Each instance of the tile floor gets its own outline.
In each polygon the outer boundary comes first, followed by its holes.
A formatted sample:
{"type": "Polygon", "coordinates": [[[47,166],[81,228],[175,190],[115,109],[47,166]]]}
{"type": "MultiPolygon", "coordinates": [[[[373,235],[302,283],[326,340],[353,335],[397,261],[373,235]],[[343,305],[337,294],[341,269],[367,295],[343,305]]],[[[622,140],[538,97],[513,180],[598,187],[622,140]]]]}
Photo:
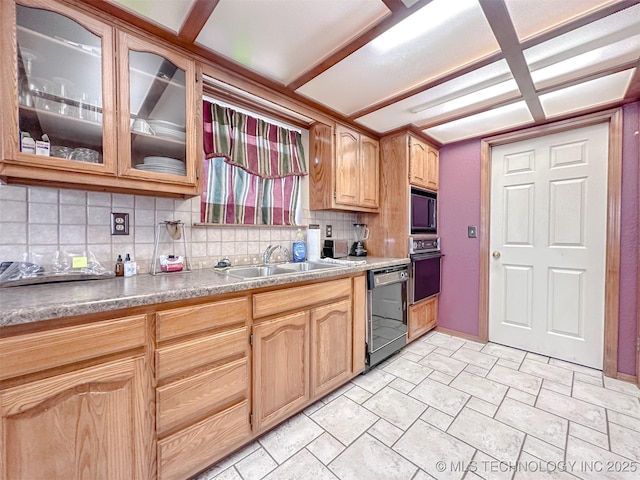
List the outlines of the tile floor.
{"type": "Polygon", "coordinates": [[[640,390],[632,384],[604,377],[599,371],[496,344],[481,344],[433,332],[408,346],[398,354],[324,398],[197,478],[201,480],[413,480],[442,479],[489,480],[640,479],[640,390]]]}

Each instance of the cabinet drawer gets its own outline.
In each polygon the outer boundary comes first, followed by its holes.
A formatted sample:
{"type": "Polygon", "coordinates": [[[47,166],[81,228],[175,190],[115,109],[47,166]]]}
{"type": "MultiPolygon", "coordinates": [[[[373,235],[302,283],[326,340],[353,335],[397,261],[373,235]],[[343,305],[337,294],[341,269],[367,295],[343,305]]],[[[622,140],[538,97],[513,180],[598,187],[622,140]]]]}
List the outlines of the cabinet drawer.
{"type": "Polygon", "coordinates": [[[47,369],[138,347],[145,346],[145,315],[137,315],[82,325],[60,328],[0,339],[0,380],[47,369]]]}
{"type": "Polygon", "coordinates": [[[158,476],[160,480],[177,479],[185,479],[210,465],[233,448],[241,444],[250,434],[248,401],[244,401],[238,404],[158,442],[158,476]]]}
{"type": "Polygon", "coordinates": [[[319,303],[326,303],[332,300],[349,296],[351,292],[351,279],[342,279],[324,283],[304,286],[257,294],[253,295],[253,317],[258,318],[308,306],[319,303]]]}
{"type": "Polygon", "coordinates": [[[248,360],[243,358],[207,371],[158,388],[156,393],[157,403],[157,429],[159,435],[170,429],[193,420],[217,408],[225,403],[229,404],[235,399],[247,398],[249,386],[248,360]]]}
{"type": "Polygon", "coordinates": [[[158,348],[156,352],[156,370],[157,378],[161,380],[172,375],[214,362],[236,354],[246,354],[249,342],[247,326],[220,333],[212,334],[170,346],[158,348]]]}
{"type": "Polygon", "coordinates": [[[188,334],[228,325],[245,322],[249,316],[249,306],[247,297],[235,298],[207,304],[162,311],[157,313],[156,334],[158,342],[188,334]]]}

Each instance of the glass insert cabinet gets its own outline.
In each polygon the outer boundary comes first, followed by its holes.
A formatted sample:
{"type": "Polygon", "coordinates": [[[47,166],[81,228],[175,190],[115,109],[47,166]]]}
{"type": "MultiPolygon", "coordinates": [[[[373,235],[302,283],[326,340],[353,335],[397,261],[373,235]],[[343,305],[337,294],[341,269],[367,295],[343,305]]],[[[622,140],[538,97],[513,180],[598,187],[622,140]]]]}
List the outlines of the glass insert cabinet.
{"type": "Polygon", "coordinates": [[[194,195],[198,193],[199,142],[200,92],[199,71],[192,59],[164,45],[150,42],[87,12],[50,0],[21,0],[15,3],[3,0],[0,4],[3,30],[16,33],[10,42],[4,34],[1,52],[5,65],[14,66],[2,80],[2,158],[0,162],[0,178],[8,183],[45,183],[51,185],[106,189],[162,195],[194,195]]]}

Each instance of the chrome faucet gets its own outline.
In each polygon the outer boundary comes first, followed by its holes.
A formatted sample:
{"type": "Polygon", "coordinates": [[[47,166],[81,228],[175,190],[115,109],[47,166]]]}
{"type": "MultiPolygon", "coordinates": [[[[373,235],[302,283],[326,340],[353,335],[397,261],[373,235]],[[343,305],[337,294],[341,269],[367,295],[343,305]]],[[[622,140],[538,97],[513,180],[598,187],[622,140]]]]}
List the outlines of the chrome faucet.
{"type": "Polygon", "coordinates": [[[269,245],[266,249],[263,254],[263,264],[269,264],[272,255],[277,249],[281,249],[282,250],[285,257],[288,257],[288,249],[279,245],[269,245]]]}

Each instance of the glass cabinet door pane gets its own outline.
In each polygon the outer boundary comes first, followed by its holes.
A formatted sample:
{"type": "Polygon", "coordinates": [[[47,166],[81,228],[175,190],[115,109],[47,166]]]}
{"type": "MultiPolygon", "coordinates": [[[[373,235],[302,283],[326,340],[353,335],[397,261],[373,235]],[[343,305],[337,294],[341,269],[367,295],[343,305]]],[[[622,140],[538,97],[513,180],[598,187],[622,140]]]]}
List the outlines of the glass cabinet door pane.
{"type": "Polygon", "coordinates": [[[47,10],[16,5],[19,125],[22,136],[26,133],[37,141],[48,137],[50,144],[50,156],[91,163],[103,163],[103,136],[102,113],[103,98],[102,67],[102,39],[69,17],[47,10]]]}
{"type": "Polygon", "coordinates": [[[134,168],[144,171],[186,176],[186,104],[185,71],[158,54],[130,50],[129,54],[130,76],[130,91],[131,161],[134,168]]]}

